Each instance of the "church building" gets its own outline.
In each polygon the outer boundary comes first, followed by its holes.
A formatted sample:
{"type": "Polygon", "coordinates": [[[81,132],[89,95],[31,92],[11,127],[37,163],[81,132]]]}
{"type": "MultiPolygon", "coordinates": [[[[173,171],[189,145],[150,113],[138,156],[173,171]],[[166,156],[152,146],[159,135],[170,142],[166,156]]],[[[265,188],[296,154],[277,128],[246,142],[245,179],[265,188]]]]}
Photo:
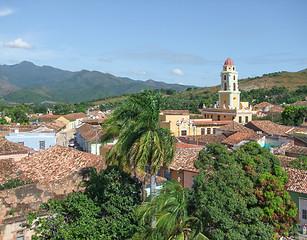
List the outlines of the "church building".
{"type": "Polygon", "coordinates": [[[208,108],[204,107],[201,111],[205,119],[211,119],[214,121],[225,121],[229,120],[244,124],[252,120],[252,115],[253,113],[250,106],[248,102],[240,102],[240,93],[238,83],[238,73],[232,59],[228,58],[227,59],[224,64],[223,69],[221,73],[221,87],[219,92],[219,102],[212,107],[208,108]]]}

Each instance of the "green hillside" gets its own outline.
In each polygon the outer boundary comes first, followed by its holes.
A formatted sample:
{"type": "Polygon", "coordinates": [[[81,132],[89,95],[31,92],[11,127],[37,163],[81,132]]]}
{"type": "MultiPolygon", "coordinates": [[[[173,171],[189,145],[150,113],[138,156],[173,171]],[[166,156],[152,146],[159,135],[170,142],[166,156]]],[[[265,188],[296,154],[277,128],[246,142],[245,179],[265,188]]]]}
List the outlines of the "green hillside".
{"type": "Polygon", "coordinates": [[[59,96],[45,87],[38,86],[34,86],[32,87],[24,88],[4,96],[4,100],[10,103],[33,103],[38,104],[44,101],[56,101],[60,102],[64,100],[59,96]]]}
{"type": "Polygon", "coordinates": [[[40,101],[62,101],[66,103],[74,103],[105,97],[121,95],[129,93],[135,93],[147,89],[173,89],[179,91],[184,90],[190,86],[175,84],[169,84],[152,80],[142,81],[119,77],[109,74],[96,71],[90,71],[84,70],[77,72],[71,72],[47,66],[39,67],[30,62],[24,62],[14,65],[0,65],[0,78],[6,81],[0,81],[0,97],[4,97],[4,99],[8,101],[21,103],[26,102],[31,102],[36,103],[40,101]]]}

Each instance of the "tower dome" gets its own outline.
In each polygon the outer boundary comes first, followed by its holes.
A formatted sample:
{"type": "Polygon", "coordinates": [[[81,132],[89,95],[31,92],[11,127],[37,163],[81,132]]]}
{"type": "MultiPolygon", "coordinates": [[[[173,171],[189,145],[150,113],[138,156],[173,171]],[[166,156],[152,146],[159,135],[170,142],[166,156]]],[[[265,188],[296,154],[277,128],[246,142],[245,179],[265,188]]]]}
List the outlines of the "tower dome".
{"type": "Polygon", "coordinates": [[[224,66],[234,66],[234,64],[231,58],[227,58],[224,64],[224,66]]]}

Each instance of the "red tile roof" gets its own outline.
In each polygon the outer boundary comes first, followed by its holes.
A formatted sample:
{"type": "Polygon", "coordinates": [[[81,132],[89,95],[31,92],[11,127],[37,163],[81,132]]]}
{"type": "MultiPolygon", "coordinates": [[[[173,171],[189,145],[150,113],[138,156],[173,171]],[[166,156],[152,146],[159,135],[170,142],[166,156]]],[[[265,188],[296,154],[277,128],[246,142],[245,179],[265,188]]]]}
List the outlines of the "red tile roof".
{"type": "Polygon", "coordinates": [[[289,191],[307,194],[307,172],[306,170],[302,170],[285,167],[284,168],[284,169],[287,173],[289,180],[287,186],[288,184],[288,186],[287,190],[289,191]]]}
{"type": "Polygon", "coordinates": [[[231,123],[224,126],[218,128],[218,131],[221,131],[226,133],[227,132],[234,132],[251,133],[255,133],[255,131],[240,124],[236,122],[232,121],[231,123]]]}
{"type": "Polygon", "coordinates": [[[72,113],[70,114],[64,115],[63,117],[68,120],[71,121],[75,121],[75,120],[88,117],[85,113],[72,113]]]}
{"type": "Polygon", "coordinates": [[[85,123],[78,128],[77,129],[78,132],[80,132],[81,136],[86,140],[90,142],[96,141],[100,142],[103,134],[103,132],[102,127],[99,125],[93,125],[85,123]]]}
{"type": "Polygon", "coordinates": [[[17,177],[18,168],[17,168],[13,159],[0,159],[0,183],[3,183],[8,181],[6,180],[12,179],[16,179],[17,177]]]}
{"type": "Polygon", "coordinates": [[[248,122],[245,126],[254,130],[255,131],[261,131],[267,134],[272,135],[287,136],[289,135],[288,131],[291,131],[292,127],[280,125],[268,120],[257,120],[259,121],[254,121],[248,122]]]}
{"type": "Polygon", "coordinates": [[[229,124],[233,121],[211,121],[205,120],[203,121],[193,121],[194,125],[197,126],[205,126],[210,125],[219,126],[229,124]]]}
{"type": "Polygon", "coordinates": [[[43,183],[54,182],[65,178],[72,174],[75,170],[87,167],[93,167],[99,170],[106,168],[104,160],[101,156],[91,154],[79,151],[72,148],[65,147],[57,145],[55,145],[45,150],[31,154],[27,157],[26,157],[15,163],[17,168],[23,172],[21,176],[24,180],[36,183],[43,183]]]}
{"type": "Polygon", "coordinates": [[[299,156],[300,155],[307,155],[307,147],[300,146],[296,145],[295,145],[291,147],[286,150],[285,149],[286,154],[288,153],[295,154],[299,156]]]}
{"type": "Polygon", "coordinates": [[[189,115],[189,110],[163,110],[160,112],[166,115],[189,115]]]}
{"type": "Polygon", "coordinates": [[[292,104],[295,105],[306,106],[307,105],[307,101],[298,101],[292,104]]]}
{"type": "Polygon", "coordinates": [[[178,170],[180,169],[189,171],[198,172],[198,168],[197,170],[194,166],[194,162],[199,159],[198,158],[199,152],[203,149],[201,148],[176,148],[175,153],[174,159],[170,167],[170,169],[174,170],[178,170]]]}
{"type": "Polygon", "coordinates": [[[197,145],[201,145],[203,146],[210,143],[222,143],[222,141],[226,139],[226,136],[223,134],[207,134],[209,135],[192,136],[178,137],[179,140],[186,143],[197,145]]]}
{"type": "Polygon", "coordinates": [[[179,142],[175,144],[175,147],[178,148],[203,148],[203,146],[190,144],[181,142],[179,142]]]}
{"type": "Polygon", "coordinates": [[[34,152],[34,150],[32,149],[17,143],[6,140],[7,139],[0,138],[0,155],[18,154],[24,154],[30,152],[34,152]]]}
{"type": "Polygon", "coordinates": [[[233,146],[238,144],[245,140],[248,141],[256,141],[263,137],[265,135],[254,133],[248,133],[238,132],[236,133],[231,135],[226,139],[222,142],[222,143],[233,146]]]}
{"type": "Polygon", "coordinates": [[[262,110],[262,111],[267,109],[268,111],[270,107],[274,106],[274,105],[267,102],[262,102],[253,106],[253,110],[262,110]]]}

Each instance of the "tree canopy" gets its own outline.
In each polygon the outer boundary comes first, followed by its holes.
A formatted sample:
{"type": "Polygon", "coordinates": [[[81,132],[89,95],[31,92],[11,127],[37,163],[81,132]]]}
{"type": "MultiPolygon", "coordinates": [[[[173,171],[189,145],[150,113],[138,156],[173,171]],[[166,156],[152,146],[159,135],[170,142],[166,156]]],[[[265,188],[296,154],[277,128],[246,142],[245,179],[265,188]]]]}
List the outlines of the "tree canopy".
{"type": "Polygon", "coordinates": [[[29,228],[33,227],[35,234],[32,239],[112,239],[129,239],[139,228],[134,212],[135,206],[141,202],[141,186],[137,179],[133,178],[128,174],[119,170],[117,166],[109,166],[106,170],[102,170],[100,173],[92,172],[89,180],[84,183],[86,187],[85,193],[77,192],[67,195],[66,200],[57,200],[51,199],[46,203],[41,206],[41,209],[48,212],[48,217],[37,218],[39,213],[30,213],[24,226],[29,228]]]}
{"type": "Polygon", "coordinates": [[[199,160],[195,163],[196,167],[200,169],[199,175],[194,178],[193,192],[190,196],[189,207],[191,213],[197,217],[203,222],[204,232],[211,239],[271,239],[278,236],[288,236],[294,229],[298,221],[297,210],[294,203],[290,201],[290,198],[285,186],[288,180],[286,174],[280,166],[279,160],[273,155],[255,143],[249,143],[231,153],[225,146],[217,144],[209,144],[206,151],[200,151],[199,160]]]}

